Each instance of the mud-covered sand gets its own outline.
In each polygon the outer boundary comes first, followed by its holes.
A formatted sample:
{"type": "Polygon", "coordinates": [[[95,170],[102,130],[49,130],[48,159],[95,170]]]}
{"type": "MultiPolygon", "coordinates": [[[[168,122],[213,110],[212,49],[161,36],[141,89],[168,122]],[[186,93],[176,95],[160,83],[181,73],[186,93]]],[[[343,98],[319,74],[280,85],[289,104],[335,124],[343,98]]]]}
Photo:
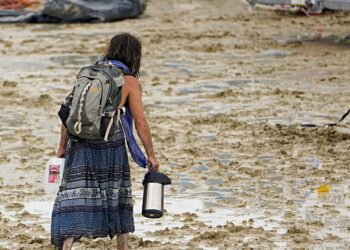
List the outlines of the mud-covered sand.
{"type": "MultiPolygon", "coordinates": [[[[54,195],[46,194],[43,189],[44,168],[48,159],[54,156],[59,136],[59,120],[56,114],[60,104],[71,87],[78,69],[92,62],[104,49],[109,38],[117,32],[130,31],[142,38],[143,46],[142,77],[144,106],[152,129],[154,144],[161,166],[161,170],[172,178],[174,184],[166,188],[166,214],[160,220],[147,220],[140,215],[143,171],[131,162],[135,208],[136,232],[131,235],[130,248],[138,249],[350,249],[349,153],[350,145],[349,122],[335,128],[300,128],[299,123],[312,123],[323,124],[336,121],[350,106],[350,45],[349,32],[350,14],[330,13],[320,16],[307,17],[265,8],[251,8],[241,1],[179,0],[152,1],[142,18],[113,23],[97,24],[28,25],[24,24],[2,25],[0,29],[0,114],[0,164],[0,249],[51,249],[49,231],[50,213],[54,195]],[[316,188],[324,184],[330,187],[329,192],[317,193],[316,188]]],[[[83,239],[75,245],[75,249],[116,249],[116,243],[107,239],[91,240],[83,239]]]]}

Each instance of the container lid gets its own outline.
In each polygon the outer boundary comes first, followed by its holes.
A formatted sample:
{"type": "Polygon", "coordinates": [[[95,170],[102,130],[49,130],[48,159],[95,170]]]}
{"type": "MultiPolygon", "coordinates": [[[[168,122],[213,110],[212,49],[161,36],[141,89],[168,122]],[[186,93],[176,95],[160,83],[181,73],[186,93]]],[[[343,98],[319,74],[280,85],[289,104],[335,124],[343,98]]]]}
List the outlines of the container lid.
{"type": "Polygon", "coordinates": [[[147,184],[148,183],[159,183],[164,185],[168,185],[171,184],[171,179],[169,177],[162,173],[151,170],[147,173],[146,173],[143,181],[143,185],[147,184]]]}

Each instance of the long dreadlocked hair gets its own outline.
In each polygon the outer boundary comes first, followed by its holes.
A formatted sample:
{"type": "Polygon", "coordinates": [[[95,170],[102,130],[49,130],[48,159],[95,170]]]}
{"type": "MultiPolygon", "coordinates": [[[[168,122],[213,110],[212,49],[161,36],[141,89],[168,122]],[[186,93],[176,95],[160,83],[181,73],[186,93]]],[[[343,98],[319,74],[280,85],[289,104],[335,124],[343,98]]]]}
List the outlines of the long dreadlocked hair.
{"type": "Polygon", "coordinates": [[[142,46],[140,41],[134,36],[128,33],[122,33],[116,35],[111,39],[108,47],[105,52],[104,56],[104,60],[116,60],[120,61],[126,65],[130,70],[132,75],[137,78],[140,76],[140,71],[141,54],[142,46]]]}

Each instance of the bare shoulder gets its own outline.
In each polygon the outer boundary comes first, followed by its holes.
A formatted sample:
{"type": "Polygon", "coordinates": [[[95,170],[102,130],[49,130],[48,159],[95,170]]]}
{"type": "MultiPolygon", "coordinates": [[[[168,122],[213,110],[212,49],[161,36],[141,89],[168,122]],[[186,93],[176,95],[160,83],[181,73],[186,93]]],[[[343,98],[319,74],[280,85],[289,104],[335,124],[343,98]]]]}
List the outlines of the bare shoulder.
{"type": "Polygon", "coordinates": [[[141,86],[140,81],[136,78],[132,76],[128,75],[126,75],[125,77],[124,75],[125,84],[128,89],[132,91],[135,90],[141,90],[141,86]]]}
{"type": "Polygon", "coordinates": [[[132,76],[126,75],[128,76],[124,76],[125,83],[122,88],[122,98],[119,107],[123,107],[128,100],[128,98],[130,102],[130,98],[140,98],[142,94],[141,91],[141,85],[138,79],[132,76]]]}

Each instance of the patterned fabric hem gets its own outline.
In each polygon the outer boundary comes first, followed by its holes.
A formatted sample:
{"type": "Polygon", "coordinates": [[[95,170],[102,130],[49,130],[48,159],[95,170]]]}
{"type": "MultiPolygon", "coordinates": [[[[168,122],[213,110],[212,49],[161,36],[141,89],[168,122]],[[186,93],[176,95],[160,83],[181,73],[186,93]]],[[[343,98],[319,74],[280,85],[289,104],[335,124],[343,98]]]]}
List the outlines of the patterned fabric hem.
{"type": "Polygon", "coordinates": [[[124,188],[117,188],[113,189],[101,190],[98,188],[80,188],[69,190],[65,190],[59,193],[57,201],[62,201],[67,200],[84,198],[87,199],[107,199],[107,198],[111,199],[128,198],[132,198],[132,192],[131,187],[126,187],[124,188]]]}

